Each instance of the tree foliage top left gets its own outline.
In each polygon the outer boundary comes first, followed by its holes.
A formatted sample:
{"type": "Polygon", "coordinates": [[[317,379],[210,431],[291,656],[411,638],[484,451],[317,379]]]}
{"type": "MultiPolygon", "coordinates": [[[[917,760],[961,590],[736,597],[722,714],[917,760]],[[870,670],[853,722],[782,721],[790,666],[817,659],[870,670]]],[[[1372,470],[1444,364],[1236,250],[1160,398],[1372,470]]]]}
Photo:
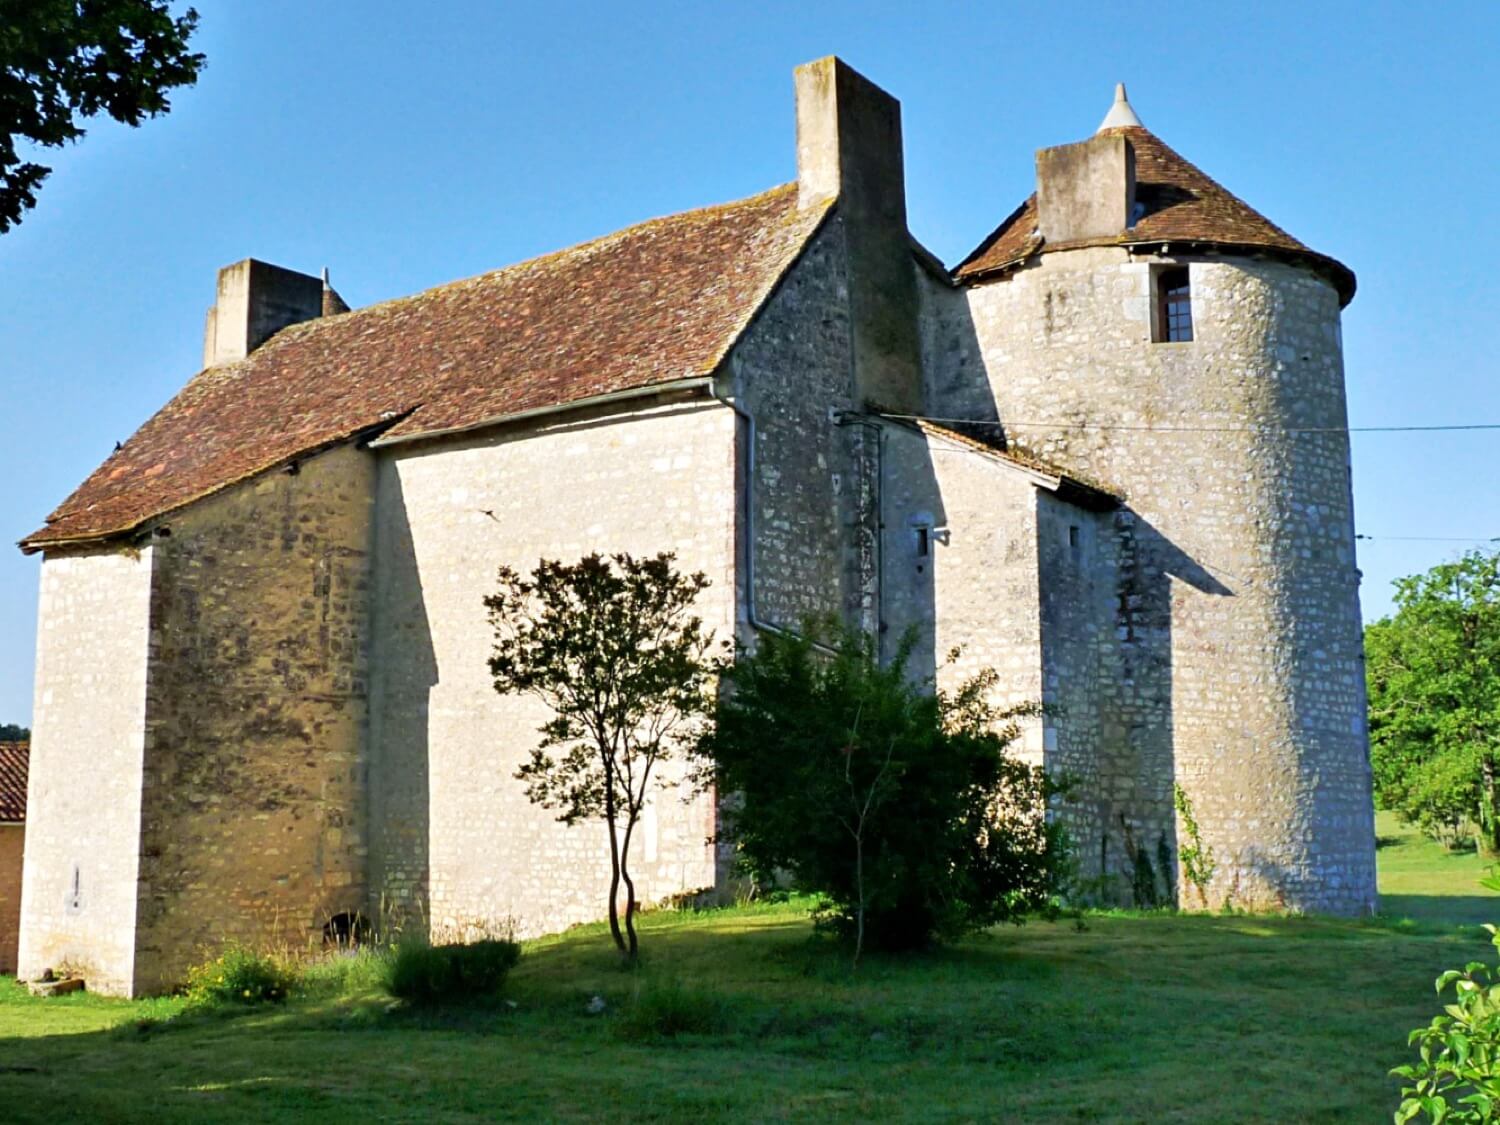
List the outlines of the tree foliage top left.
{"type": "Polygon", "coordinates": [[[84,136],[83,120],[103,113],[131,127],[170,111],[169,90],[195,83],[205,58],[187,45],[199,18],[194,8],[175,18],[165,0],[0,0],[0,235],[19,223],[24,212],[35,205],[37,189],[52,169],[22,157],[17,141],[54,149],[84,136]]]}

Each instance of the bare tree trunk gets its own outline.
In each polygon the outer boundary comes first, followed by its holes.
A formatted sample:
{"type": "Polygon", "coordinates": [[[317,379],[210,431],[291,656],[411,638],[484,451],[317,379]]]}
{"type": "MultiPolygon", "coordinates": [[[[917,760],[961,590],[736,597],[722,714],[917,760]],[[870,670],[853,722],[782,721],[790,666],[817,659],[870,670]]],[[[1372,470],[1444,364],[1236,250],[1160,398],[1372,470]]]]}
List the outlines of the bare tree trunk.
{"type": "Polygon", "coordinates": [[[606,763],[605,772],[605,815],[610,843],[611,877],[609,890],[608,917],[611,934],[618,951],[624,954],[627,948],[620,926],[617,903],[617,897],[622,875],[622,859],[617,832],[613,777],[612,771],[606,763]]]}
{"type": "Polygon", "coordinates": [[[629,848],[636,822],[637,814],[633,812],[629,815],[621,850],[620,865],[621,876],[627,889],[627,899],[625,919],[625,927],[628,938],[628,948],[622,949],[628,961],[633,964],[638,959],[638,938],[634,923],[637,902],[634,882],[628,871],[629,848]]]}
{"type": "Polygon", "coordinates": [[[853,956],[852,967],[857,969],[861,957],[865,935],[866,907],[865,884],[863,866],[863,844],[862,833],[863,825],[861,821],[861,832],[855,836],[856,852],[856,883],[858,898],[856,921],[856,943],[853,956]]]}
{"type": "Polygon", "coordinates": [[[1487,858],[1500,857],[1500,800],[1497,796],[1497,790],[1500,786],[1493,756],[1487,752],[1481,755],[1481,793],[1480,798],[1481,814],[1476,843],[1480,854],[1487,858]]]}

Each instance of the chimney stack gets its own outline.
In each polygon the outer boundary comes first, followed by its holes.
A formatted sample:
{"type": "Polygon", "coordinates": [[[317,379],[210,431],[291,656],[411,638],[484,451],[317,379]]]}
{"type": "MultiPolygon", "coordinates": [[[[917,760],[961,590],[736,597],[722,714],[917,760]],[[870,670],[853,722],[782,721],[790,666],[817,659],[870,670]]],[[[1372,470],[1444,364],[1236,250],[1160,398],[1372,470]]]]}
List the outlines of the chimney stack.
{"type": "Polygon", "coordinates": [[[1121,234],[1131,225],[1135,198],[1135,163],[1133,147],[1125,135],[1098,135],[1084,142],[1043,149],[1036,152],[1038,228],[1046,242],[1054,244],[1121,234]]]}
{"type": "Polygon", "coordinates": [[[861,405],[915,413],[922,409],[915,262],[906,216],[900,102],[832,55],[795,68],[799,205],[808,207],[836,196],[846,251],[857,399],[861,405]]]}
{"type": "Polygon", "coordinates": [[[242,359],[282,328],[323,315],[324,285],[321,279],[292,271],[254,259],[245,259],[218,271],[216,304],[208,311],[205,330],[204,363],[205,368],[242,359]]]}

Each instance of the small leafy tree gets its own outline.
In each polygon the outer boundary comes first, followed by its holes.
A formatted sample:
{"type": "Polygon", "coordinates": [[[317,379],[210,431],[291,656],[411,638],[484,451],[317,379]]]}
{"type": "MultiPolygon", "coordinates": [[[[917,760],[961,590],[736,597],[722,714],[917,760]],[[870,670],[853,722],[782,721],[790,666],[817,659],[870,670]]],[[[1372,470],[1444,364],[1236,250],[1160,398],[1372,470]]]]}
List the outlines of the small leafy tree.
{"type": "MultiPolygon", "coordinates": [[[[1418,1048],[1419,1062],[1394,1068],[1391,1073],[1406,1080],[1395,1119],[1397,1125],[1422,1120],[1437,1125],[1475,1125],[1500,1119],[1500,972],[1477,960],[1461,970],[1447,970],[1436,979],[1436,990],[1440,995],[1453,988],[1455,1000],[1428,1024],[1409,1033],[1409,1044],[1418,1048]]],[[[1500,951],[1500,929],[1486,924],[1493,945],[1500,951]]],[[[1500,890],[1500,880],[1493,872],[1482,884],[1490,890],[1500,890]]]]}
{"type": "Polygon", "coordinates": [[[187,49],[199,15],[191,8],[174,18],[166,0],[0,0],[0,235],[15,225],[34,203],[36,190],[52,169],[23,159],[16,140],[54,149],[84,136],[80,120],[103,114],[132,127],[170,110],[167,91],[194,83],[205,60],[187,49]]]}
{"type": "Polygon", "coordinates": [[[607,911],[616,949],[633,962],[639,954],[634,918],[639,903],[628,865],[633,835],[662,763],[670,759],[706,709],[711,640],[690,607],[709,582],[702,573],[684,575],[675,570],[673,553],[638,559],[628,554],[590,555],[571,565],[543,559],[528,578],[507,567],[499,568],[497,592],[484,600],[497,638],[489,665],[498,693],[528,693],[548,704],[553,716],[539,729],[543,739],[516,774],[534,803],[559,811],[558,821],[570,825],[601,818],[607,827],[611,875],[607,911]],[[622,882],[627,894],[623,934],[619,920],[618,899],[622,882]]]}
{"type": "Polygon", "coordinates": [[[29,741],[30,735],[30,729],[16,724],[0,724],[0,742],[22,742],[29,741]]]}
{"type": "Polygon", "coordinates": [[[905,642],[891,663],[881,666],[867,637],[833,623],[809,623],[801,637],[766,634],[722,670],[728,685],[697,748],[719,792],[735,796],[726,814],[745,869],[760,882],[775,883],[784,875],[799,889],[823,895],[830,907],[822,920],[852,942],[856,964],[867,945],[884,949],[909,948],[1049,907],[1061,879],[1066,851],[1060,829],[1045,818],[1045,802],[1056,790],[1043,771],[1018,762],[1006,752],[1019,733],[1017,719],[1037,708],[996,709],[986,701],[997,681],[992,671],[977,676],[949,694],[911,681],[907,666],[911,645],[905,642]]]}
{"type": "Polygon", "coordinates": [[[1472,825],[1483,851],[1500,853],[1500,553],[1474,552],[1424,573],[1397,581],[1396,613],[1366,628],[1372,762],[1377,802],[1447,844],[1467,825],[1472,825]]]}

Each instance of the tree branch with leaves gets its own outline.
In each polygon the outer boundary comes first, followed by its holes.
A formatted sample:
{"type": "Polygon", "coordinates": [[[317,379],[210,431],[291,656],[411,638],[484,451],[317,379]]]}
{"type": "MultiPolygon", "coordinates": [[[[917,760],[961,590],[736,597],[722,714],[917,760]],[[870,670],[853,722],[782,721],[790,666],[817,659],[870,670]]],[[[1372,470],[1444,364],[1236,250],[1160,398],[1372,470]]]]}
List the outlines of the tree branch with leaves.
{"type": "Polygon", "coordinates": [[[171,110],[167,91],[195,83],[205,57],[187,49],[199,17],[191,7],[175,18],[165,0],[0,0],[0,235],[13,227],[36,201],[36,191],[52,169],[23,158],[16,140],[54,149],[85,136],[81,120],[104,114],[130,127],[171,110]]]}
{"type": "Polygon", "coordinates": [[[632,963],[638,956],[639,941],[634,921],[640,903],[629,863],[636,830],[654,786],[663,785],[662,767],[695,737],[709,703],[712,637],[691,607],[710,581],[701,573],[681,574],[670,552],[643,559],[624,553],[605,556],[595,553],[571,564],[543,559],[528,577],[507,566],[499,568],[497,593],[484,599],[496,639],[489,666],[497,693],[531,695],[549,706],[553,716],[539,728],[542,739],[516,774],[532,803],[555,810],[564,825],[602,819],[607,829],[610,869],[608,916],[615,947],[632,963]],[[622,931],[618,901],[624,885],[625,911],[622,931]]]}

